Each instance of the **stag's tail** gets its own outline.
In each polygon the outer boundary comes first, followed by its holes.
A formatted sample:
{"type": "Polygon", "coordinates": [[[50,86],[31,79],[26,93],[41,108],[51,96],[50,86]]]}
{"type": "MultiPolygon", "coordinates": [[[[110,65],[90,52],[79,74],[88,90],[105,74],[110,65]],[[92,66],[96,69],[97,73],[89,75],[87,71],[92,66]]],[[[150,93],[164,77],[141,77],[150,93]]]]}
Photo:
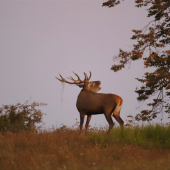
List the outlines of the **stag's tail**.
{"type": "Polygon", "coordinates": [[[115,116],[120,114],[120,112],[122,105],[123,101],[122,98],[120,98],[117,103],[116,107],[113,111],[111,115],[113,116],[114,114],[115,116]]]}

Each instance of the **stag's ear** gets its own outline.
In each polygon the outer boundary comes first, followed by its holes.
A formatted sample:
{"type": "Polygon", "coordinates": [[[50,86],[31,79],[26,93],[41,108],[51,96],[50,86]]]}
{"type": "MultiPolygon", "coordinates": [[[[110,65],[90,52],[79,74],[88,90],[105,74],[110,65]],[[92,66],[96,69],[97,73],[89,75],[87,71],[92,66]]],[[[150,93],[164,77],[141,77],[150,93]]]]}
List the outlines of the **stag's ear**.
{"type": "Polygon", "coordinates": [[[90,86],[92,86],[96,84],[92,82],[90,86]]]}

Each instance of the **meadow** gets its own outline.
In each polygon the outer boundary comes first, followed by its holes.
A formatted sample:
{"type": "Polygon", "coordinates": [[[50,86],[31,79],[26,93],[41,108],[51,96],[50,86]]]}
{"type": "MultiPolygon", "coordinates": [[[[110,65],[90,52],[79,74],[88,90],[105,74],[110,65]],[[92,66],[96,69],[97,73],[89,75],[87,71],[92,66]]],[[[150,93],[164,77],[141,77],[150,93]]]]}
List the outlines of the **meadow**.
{"type": "Polygon", "coordinates": [[[90,169],[95,170],[149,170],[153,169],[170,170],[170,125],[156,125],[152,125],[129,127],[125,127],[123,133],[120,128],[116,127],[112,130],[110,134],[107,134],[105,128],[90,128],[87,135],[79,134],[79,130],[76,128],[66,128],[64,125],[63,128],[46,131],[42,131],[38,133],[30,132],[23,132],[15,134],[10,132],[0,133],[0,170],[77,170],[86,170],[90,169]]]}

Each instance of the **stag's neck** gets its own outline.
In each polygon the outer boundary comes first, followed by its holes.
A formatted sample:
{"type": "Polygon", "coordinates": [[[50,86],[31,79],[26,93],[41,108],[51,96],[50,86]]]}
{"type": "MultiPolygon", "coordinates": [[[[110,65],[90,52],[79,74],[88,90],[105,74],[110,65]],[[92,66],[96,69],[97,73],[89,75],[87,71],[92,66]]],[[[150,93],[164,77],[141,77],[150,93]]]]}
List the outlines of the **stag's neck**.
{"type": "Polygon", "coordinates": [[[79,92],[82,93],[97,93],[90,90],[86,89],[83,89],[79,92]]]}
{"type": "Polygon", "coordinates": [[[84,88],[80,91],[83,92],[90,92],[90,90],[84,88]]]}

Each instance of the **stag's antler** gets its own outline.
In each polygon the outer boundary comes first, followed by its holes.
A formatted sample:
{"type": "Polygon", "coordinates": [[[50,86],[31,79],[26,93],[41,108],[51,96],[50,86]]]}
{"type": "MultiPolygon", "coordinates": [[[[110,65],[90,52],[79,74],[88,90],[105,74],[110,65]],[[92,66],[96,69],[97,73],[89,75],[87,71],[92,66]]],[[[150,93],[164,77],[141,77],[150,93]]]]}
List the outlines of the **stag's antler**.
{"type": "Polygon", "coordinates": [[[77,85],[89,82],[90,79],[92,74],[91,73],[89,70],[90,74],[89,78],[85,72],[84,73],[85,77],[84,80],[81,80],[79,76],[74,72],[73,72],[77,77],[79,79],[75,80],[70,76],[70,78],[66,77],[69,79],[73,81],[74,82],[70,82],[65,79],[59,74],[61,78],[62,79],[60,79],[56,77],[59,81],[64,82],[70,84],[76,84],[77,85]]]}

